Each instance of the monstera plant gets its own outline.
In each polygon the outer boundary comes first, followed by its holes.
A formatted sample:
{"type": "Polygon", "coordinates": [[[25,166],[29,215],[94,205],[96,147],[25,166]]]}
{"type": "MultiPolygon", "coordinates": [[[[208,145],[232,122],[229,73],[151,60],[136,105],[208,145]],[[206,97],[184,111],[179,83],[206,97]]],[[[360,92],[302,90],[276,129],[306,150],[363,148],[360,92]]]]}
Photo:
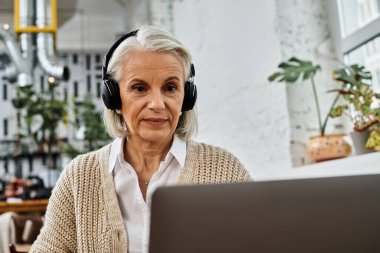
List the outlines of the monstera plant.
{"type": "MultiPolygon", "coordinates": [[[[315,80],[316,75],[321,69],[320,65],[314,64],[313,62],[306,60],[302,60],[293,56],[288,61],[282,62],[278,65],[279,70],[268,77],[268,80],[272,82],[283,82],[289,85],[302,81],[309,81],[312,89],[317,114],[317,118],[319,127],[319,136],[311,137],[308,143],[308,151],[314,161],[319,161],[333,159],[346,156],[351,153],[351,148],[347,142],[343,139],[344,135],[327,135],[325,134],[327,124],[332,115],[329,113],[322,119],[319,100],[315,80]]],[[[337,93],[336,97],[331,103],[330,111],[334,108],[341,94],[337,93]]]]}
{"type": "MultiPolygon", "coordinates": [[[[321,70],[320,65],[315,65],[310,61],[301,60],[295,57],[291,57],[288,61],[280,63],[278,67],[282,70],[274,73],[267,79],[270,81],[284,82],[290,84],[300,81],[300,80],[305,81],[309,80],[312,88],[314,100],[316,108],[318,118],[319,132],[321,136],[325,135],[325,132],[328,121],[331,116],[329,112],[322,121],[320,106],[315,82],[314,78],[317,72],[321,70]]],[[[338,93],[331,105],[331,108],[334,108],[339,98],[340,94],[338,93]]]]}

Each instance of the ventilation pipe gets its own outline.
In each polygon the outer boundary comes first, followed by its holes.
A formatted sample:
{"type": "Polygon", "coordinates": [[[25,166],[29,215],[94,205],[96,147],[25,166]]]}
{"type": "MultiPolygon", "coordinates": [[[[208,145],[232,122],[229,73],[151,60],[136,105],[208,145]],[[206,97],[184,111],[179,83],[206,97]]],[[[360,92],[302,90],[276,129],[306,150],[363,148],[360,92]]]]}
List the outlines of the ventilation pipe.
{"type": "Polygon", "coordinates": [[[5,77],[11,82],[15,82],[17,79],[18,74],[19,72],[16,67],[13,63],[8,64],[5,68],[3,73],[5,77]]]}
{"type": "MultiPolygon", "coordinates": [[[[62,65],[58,62],[58,58],[55,52],[54,41],[53,33],[41,32],[37,32],[37,56],[40,66],[44,72],[48,75],[60,80],[68,80],[69,76],[69,71],[67,67],[62,65]]],[[[36,26],[39,28],[43,28],[47,26],[51,25],[51,5],[50,0],[36,0],[36,26]]]]}
{"type": "Polygon", "coordinates": [[[4,75],[10,80],[15,80],[16,76],[20,86],[27,86],[33,84],[33,77],[32,72],[30,68],[31,66],[30,62],[25,59],[17,43],[11,34],[4,27],[0,27],[0,39],[4,42],[7,53],[12,63],[6,67],[4,75]]]}
{"type": "Polygon", "coordinates": [[[58,58],[56,54],[54,40],[57,27],[56,10],[56,0],[14,0],[14,21],[15,31],[19,36],[19,44],[12,36],[5,27],[0,27],[0,40],[4,41],[6,50],[11,62],[5,69],[5,75],[8,79],[13,81],[17,79],[18,85],[23,87],[32,85],[34,80],[34,69],[37,63],[46,74],[60,80],[68,80],[69,76],[69,69],[58,62],[58,58]]]}
{"type": "MultiPolygon", "coordinates": [[[[17,82],[21,87],[33,85],[33,75],[35,60],[35,55],[33,45],[33,34],[29,33],[21,33],[19,37],[20,41],[20,45],[22,57],[23,62],[26,68],[20,72],[17,78],[17,82]]],[[[32,1],[28,0],[21,0],[19,5],[19,25],[21,28],[30,26],[34,24],[35,8],[32,1]]]]}

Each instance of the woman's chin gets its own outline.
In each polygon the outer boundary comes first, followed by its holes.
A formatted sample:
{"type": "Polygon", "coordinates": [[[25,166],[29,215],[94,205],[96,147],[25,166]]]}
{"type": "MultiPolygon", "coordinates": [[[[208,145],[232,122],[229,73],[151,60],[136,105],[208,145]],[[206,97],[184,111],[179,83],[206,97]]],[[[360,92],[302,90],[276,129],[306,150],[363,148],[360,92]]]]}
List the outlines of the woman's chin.
{"type": "Polygon", "coordinates": [[[155,131],[149,130],[151,131],[143,131],[139,134],[140,138],[146,141],[153,142],[161,142],[167,140],[169,140],[168,141],[172,139],[174,133],[167,131],[153,130],[155,131]]]}

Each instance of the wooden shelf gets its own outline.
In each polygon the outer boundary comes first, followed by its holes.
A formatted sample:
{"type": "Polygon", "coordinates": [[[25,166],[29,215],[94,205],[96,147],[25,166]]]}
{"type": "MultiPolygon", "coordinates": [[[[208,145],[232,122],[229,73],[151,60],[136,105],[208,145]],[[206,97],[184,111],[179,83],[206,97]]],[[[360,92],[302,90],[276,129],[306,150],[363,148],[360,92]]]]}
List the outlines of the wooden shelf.
{"type": "Polygon", "coordinates": [[[25,200],[21,202],[17,203],[9,203],[5,201],[0,201],[0,214],[6,212],[13,211],[18,213],[22,213],[45,212],[47,207],[48,201],[48,199],[42,199],[38,200],[25,200]]]}

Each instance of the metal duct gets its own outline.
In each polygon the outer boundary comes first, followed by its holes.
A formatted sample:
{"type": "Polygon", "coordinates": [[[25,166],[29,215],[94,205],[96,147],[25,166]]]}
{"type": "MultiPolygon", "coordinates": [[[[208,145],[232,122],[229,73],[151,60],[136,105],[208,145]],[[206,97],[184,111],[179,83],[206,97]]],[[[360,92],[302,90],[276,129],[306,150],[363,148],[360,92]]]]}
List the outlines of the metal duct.
{"type": "MultiPolygon", "coordinates": [[[[18,85],[22,87],[25,86],[33,85],[34,80],[33,75],[35,59],[35,55],[33,51],[33,34],[27,33],[22,33],[19,38],[20,38],[21,55],[25,65],[25,70],[21,71],[17,78],[18,85]]],[[[19,23],[20,21],[20,27],[25,27],[33,25],[34,16],[35,10],[34,1],[26,0],[21,0],[20,3],[20,18],[19,23]]]]}
{"type": "Polygon", "coordinates": [[[14,39],[8,32],[7,30],[2,27],[0,27],[0,39],[2,39],[5,45],[6,50],[8,55],[11,60],[15,65],[18,70],[20,70],[23,68],[23,64],[21,52],[19,49],[17,42],[14,39]]]}
{"type": "MultiPolygon", "coordinates": [[[[69,76],[69,71],[67,67],[59,63],[57,55],[55,54],[53,33],[48,33],[41,32],[37,34],[37,57],[41,67],[44,72],[48,75],[61,80],[68,80],[69,76]]],[[[41,28],[50,25],[50,21],[51,17],[49,16],[50,12],[50,0],[36,0],[36,25],[41,28]]]]}
{"type": "Polygon", "coordinates": [[[8,31],[2,27],[0,27],[0,39],[2,39],[5,45],[6,50],[8,55],[13,63],[13,64],[6,68],[5,75],[7,78],[11,80],[15,78],[15,75],[22,75],[18,79],[20,86],[27,86],[33,84],[33,76],[28,63],[23,57],[22,53],[19,48],[17,43],[14,39],[12,35],[10,35],[8,31]]]}
{"type": "Polygon", "coordinates": [[[6,78],[11,82],[15,82],[17,80],[17,76],[19,72],[14,64],[12,62],[6,66],[3,73],[6,78]]]}

